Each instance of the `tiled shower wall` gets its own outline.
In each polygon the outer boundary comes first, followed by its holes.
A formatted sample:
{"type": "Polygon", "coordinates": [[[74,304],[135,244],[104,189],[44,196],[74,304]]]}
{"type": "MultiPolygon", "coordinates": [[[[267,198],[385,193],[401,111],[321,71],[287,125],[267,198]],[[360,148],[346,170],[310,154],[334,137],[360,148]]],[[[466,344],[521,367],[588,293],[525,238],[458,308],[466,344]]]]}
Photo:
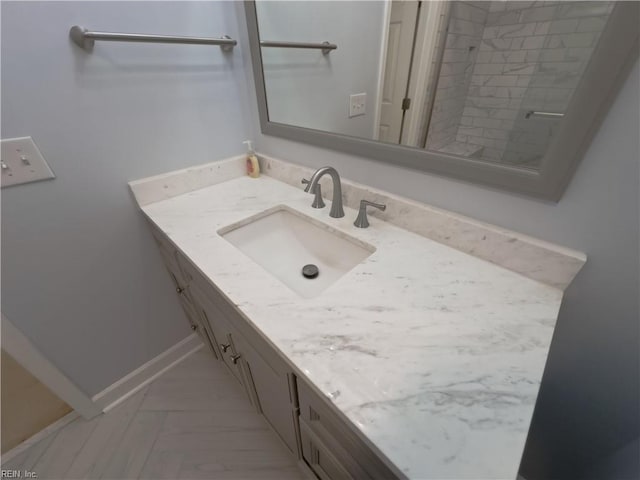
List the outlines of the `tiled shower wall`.
{"type": "Polygon", "coordinates": [[[482,41],[471,78],[471,82],[456,141],[484,146],[482,158],[489,161],[536,166],[544,154],[559,120],[531,117],[526,120],[525,115],[528,110],[564,113],[572,94],[589,60],[612,7],[612,2],[514,2],[492,1],[490,5],[482,41]]]}
{"type": "MultiPolygon", "coordinates": [[[[544,154],[559,120],[532,117],[526,120],[525,113],[531,110],[563,113],[587,64],[613,6],[613,2],[503,1],[486,2],[472,2],[475,8],[485,6],[488,11],[478,51],[474,57],[469,81],[466,85],[462,114],[457,119],[447,118],[449,132],[453,123],[458,122],[455,142],[458,147],[466,144],[470,152],[474,147],[481,148],[481,158],[488,161],[536,167],[544,154]]],[[[446,149],[446,144],[428,143],[428,148],[446,149]]],[[[452,137],[448,135],[441,140],[448,141],[452,137]]]]}
{"type": "Polygon", "coordinates": [[[427,138],[427,148],[438,150],[455,142],[465,104],[467,93],[488,13],[489,2],[460,2],[451,3],[448,27],[438,83],[427,138]]]}

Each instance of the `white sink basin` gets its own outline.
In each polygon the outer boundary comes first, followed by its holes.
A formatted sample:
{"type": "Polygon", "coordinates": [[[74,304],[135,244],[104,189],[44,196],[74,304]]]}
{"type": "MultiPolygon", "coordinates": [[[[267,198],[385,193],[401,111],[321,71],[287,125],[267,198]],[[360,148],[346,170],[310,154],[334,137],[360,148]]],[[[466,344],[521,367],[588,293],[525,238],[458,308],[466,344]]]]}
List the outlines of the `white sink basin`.
{"type": "Polygon", "coordinates": [[[223,228],[218,231],[220,235],[278,279],[303,297],[315,297],[375,251],[374,247],[337,231],[326,225],[285,206],[277,206],[248,219],[223,228]],[[316,278],[305,278],[302,273],[302,267],[309,264],[316,265],[319,272],[316,278]]]}

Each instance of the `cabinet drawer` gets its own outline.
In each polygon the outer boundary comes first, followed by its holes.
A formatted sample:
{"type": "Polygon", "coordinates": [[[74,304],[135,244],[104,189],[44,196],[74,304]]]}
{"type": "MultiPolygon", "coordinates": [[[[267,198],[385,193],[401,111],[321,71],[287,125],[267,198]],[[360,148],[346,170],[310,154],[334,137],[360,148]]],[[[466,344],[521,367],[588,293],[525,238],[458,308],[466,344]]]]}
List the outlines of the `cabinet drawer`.
{"type": "Polygon", "coordinates": [[[301,430],[303,424],[321,441],[330,448],[332,453],[343,466],[348,469],[349,473],[357,478],[386,480],[402,478],[392,471],[348,425],[346,420],[341,419],[332,409],[325,400],[315,393],[305,381],[298,376],[297,382],[300,413],[301,430]]]}

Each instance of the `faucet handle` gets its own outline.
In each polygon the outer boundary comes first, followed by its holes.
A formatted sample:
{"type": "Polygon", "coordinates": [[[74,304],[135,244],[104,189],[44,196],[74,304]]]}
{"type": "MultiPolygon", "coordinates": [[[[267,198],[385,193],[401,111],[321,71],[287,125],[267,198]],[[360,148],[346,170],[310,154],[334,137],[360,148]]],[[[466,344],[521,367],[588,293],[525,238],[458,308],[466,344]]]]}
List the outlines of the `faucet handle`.
{"type": "Polygon", "coordinates": [[[383,211],[386,209],[386,205],[376,203],[366,200],[362,199],[360,203],[360,207],[361,209],[367,206],[371,206],[383,211]]]}
{"type": "Polygon", "coordinates": [[[359,228],[367,228],[369,225],[366,207],[369,206],[376,208],[383,211],[386,209],[386,205],[376,203],[363,199],[362,201],[361,199],[358,215],[355,221],[354,220],[354,225],[359,228]]]}
{"type": "MultiPolygon", "coordinates": [[[[321,185],[317,184],[314,192],[315,196],[312,205],[313,208],[324,208],[325,204],[322,198],[321,185]]],[[[301,181],[301,183],[306,185],[305,192],[309,192],[311,185],[311,181],[304,178],[301,181]]]]}

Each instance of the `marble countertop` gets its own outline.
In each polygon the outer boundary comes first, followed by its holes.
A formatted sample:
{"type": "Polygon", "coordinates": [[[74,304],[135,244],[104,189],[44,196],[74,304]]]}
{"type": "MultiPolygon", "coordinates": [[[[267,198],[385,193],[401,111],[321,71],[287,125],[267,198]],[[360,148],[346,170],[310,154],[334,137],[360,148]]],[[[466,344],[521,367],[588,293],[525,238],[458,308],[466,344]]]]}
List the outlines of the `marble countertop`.
{"type": "Polygon", "coordinates": [[[352,225],[358,211],[346,207],[343,219],[329,218],[330,201],[321,211],[310,207],[312,196],[299,189],[263,175],[257,179],[240,177],[142,206],[142,210],[174,243],[301,372],[342,412],[382,455],[410,479],[516,479],[563,291],[370,216],[371,227],[359,230],[352,225]],[[302,298],[217,234],[218,230],[278,205],[285,205],[375,247],[377,251],[315,298],[302,298]]]}

